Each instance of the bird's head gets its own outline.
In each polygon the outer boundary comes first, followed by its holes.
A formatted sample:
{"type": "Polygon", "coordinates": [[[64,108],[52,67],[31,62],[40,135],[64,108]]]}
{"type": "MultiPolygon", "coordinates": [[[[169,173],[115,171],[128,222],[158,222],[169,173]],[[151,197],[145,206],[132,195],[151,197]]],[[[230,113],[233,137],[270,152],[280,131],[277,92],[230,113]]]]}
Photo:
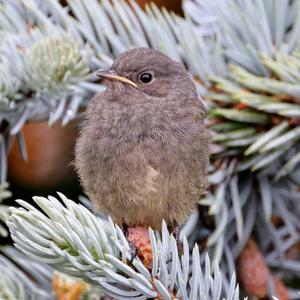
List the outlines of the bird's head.
{"type": "Polygon", "coordinates": [[[109,71],[98,71],[97,75],[103,79],[109,80],[108,89],[113,89],[118,86],[124,88],[126,92],[133,93],[136,95],[142,93],[154,97],[166,97],[171,91],[188,92],[194,92],[194,85],[189,75],[182,64],[172,60],[161,52],[160,51],[147,48],[136,48],[122,53],[115,61],[109,71]]]}

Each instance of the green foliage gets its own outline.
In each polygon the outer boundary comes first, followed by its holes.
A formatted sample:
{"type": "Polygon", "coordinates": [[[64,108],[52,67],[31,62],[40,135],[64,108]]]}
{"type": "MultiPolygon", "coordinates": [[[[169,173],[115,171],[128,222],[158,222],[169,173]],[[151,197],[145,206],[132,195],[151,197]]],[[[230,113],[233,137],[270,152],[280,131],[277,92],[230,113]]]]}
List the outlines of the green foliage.
{"type": "Polygon", "coordinates": [[[283,1],[271,0],[264,1],[256,0],[247,0],[243,1],[235,0],[185,0],[183,4],[185,12],[198,26],[199,30],[204,31],[210,29],[210,36],[217,35],[220,41],[222,53],[225,57],[227,62],[236,64],[256,75],[267,76],[270,74],[260,58],[262,54],[268,57],[274,57],[278,52],[283,53],[290,53],[299,50],[300,22],[300,4],[299,0],[281,0],[283,1]]]}
{"type": "MultiPolygon", "coordinates": [[[[7,182],[0,184],[0,221],[5,223],[8,217],[8,206],[2,205],[3,200],[7,199],[8,198],[12,196],[11,192],[7,190],[8,186],[9,186],[7,182]]],[[[6,229],[0,224],[0,236],[7,236],[8,233],[6,229]]]]}
{"type": "Polygon", "coordinates": [[[54,296],[51,290],[51,286],[52,270],[48,266],[31,260],[15,249],[11,247],[5,247],[1,249],[0,260],[0,298],[7,300],[32,300],[37,299],[50,300],[54,300],[54,296]]]}
{"type": "Polygon", "coordinates": [[[199,250],[197,244],[193,248],[191,257],[187,240],[183,237],[183,253],[179,255],[175,238],[169,234],[166,224],[163,223],[161,236],[150,229],[149,234],[151,243],[153,260],[151,270],[147,269],[142,263],[138,256],[133,256],[129,244],[120,228],[110,220],[103,221],[81,205],[75,203],[59,193],[60,198],[63,204],[53,197],[33,197],[34,201],[42,211],[40,211],[25,201],[17,200],[22,208],[11,208],[11,214],[7,223],[16,247],[30,258],[42,263],[47,263],[57,270],[75,277],[83,278],[88,283],[101,287],[102,292],[116,299],[145,299],[159,297],[171,300],[174,294],[178,298],[186,300],[195,299],[221,299],[221,294],[226,295],[226,300],[239,300],[239,289],[234,274],[231,279],[229,288],[222,293],[222,286],[223,276],[217,265],[211,273],[209,257],[205,257],[205,270],[201,269],[199,250]]]}
{"type": "Polygon", "coordinates": [[[213,150],[210,180],[212,189],[200,203],[209,207],[209,214],[215,218],[216,229],[204,238],[208,238],[207,247],[215,263],[220,264],[223,271],[231,272],[233,262],[240,252],[250,236],[255,236],[261,250],[267,258],[268,265],[278,275],[297,277],[300,272],[300,266],[296,258],[290,259],[286,251],[299,240],[300,225],[297,220],[299,213],[298,200],[300,196],[297,190],[300,182],[299,163],[299,73],[300,0],[289,1],[229,0],[186,0],[183,4],[185,12],[198,27],[198,32],[208,31],[206,38],[213,40],[218,39],[220,49],[219,54],[226,63],[226,71],[221,74],[210,74],[209,79],[211,86],[204,83],[208,89],[204,96],[208,105],[208,124],[212,130],[213,150]],[[281,227],[272,222],[272,216],[278,217],[282,222],[281,227]],[[282,235],[283,230],[287,235],[282,235]]]}
{"type": "Polygon", "coordinates": [[[26,52],[24,57],[26,78],[30,90],[39,93],[55,94],[58,96],[65,90],[70,89],[79,82],[82,81],[89,71],[86,59],[81,55],[80,46],[73,38],[65,35],[58,35],[56,36],[50,36],[41,39],[30,48],[26,52]]]}
{"type": "Polygon", "coordinates": [[[297,150],[294,156],[284,159],[283,152],[292,147],[298,148],[300,136],[300,128],[297,121],[300,115],[300,106],[297,99],[299,92],[299,57],[297,53],[290,55],[277,53],[274,59],[263,56],[261,60],[271,74],[273,78],[254,75],[238,66],[229,65],[228,79],[217,77],[210,78],[214,84],[214,91],[208,94],[207,98],[211,100],[213,104],[210,114],[217,126],[211,126],[217,132],[213,137],[213,141],[218,142],[225,149],[235,148],[241,152],[241,164],[248,162],[247,167],[254,171],[262,168],[272,163],[282,156],[284,162],[275,176],[276,180],[285,175],[296,167],[299,161],[297,150]],[[239,129],[227,130],[229,124],[235,124],[243,127],[239,129]]]}

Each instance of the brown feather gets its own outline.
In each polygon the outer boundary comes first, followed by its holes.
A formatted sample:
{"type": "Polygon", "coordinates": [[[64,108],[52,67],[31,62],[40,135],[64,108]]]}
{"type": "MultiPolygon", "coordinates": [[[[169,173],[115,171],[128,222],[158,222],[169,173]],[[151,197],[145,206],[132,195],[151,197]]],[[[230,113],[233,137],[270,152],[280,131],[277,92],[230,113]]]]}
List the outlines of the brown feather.
{"type": "Polygon", "coordinates": [[[108,82],[108,87],[106,91],[95,96],[87,108],[87,117],[76,146],[76,167],[84,187],[96,207],[110,215],[116,222],[131,225],[144,225],[159,229],[163,218],[168,224],[176,220],[180,223],[187,217],[207,187],[207,172],[209,157],[209,136],[203,122],[205,114],[203,104],[198,98],[194,84],[189,75],[181,64],[173,61],[159,51],[143,48],[126,51],[116,60],[111,69],[119,75],[127,78],[138,84],[138,89],[123,82],[114,81],[108,82]],[[152,71],[156,79],[150,84],[146,85],[138,82],[137,75],[144,70],[152,71]]]}

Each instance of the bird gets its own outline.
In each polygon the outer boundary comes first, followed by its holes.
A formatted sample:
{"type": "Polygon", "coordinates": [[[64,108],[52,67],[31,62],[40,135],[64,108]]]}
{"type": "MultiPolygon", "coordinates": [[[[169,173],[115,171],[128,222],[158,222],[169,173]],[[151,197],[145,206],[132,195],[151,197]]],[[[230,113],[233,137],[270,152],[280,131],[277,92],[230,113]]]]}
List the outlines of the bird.
{"type": "Polygon", "coordinates": [[[204,104],[198,96],[195,84],[182,63],[173,60],[158,50],[146,48],[134,48],[121,53],[115,60],[108,71],[101,70],[96,73],[107,87],[105,91],[97,94],[88,105],[85,118],[76,143],[75,152],[75,167],[83,187],[96,209],[110,216],[117,224],[129,226],[143,226],[159,230],[163,220],[170,226],[181,225],[195,207],[206,190],[208,183],[209,145],[209,134],[204,122],[206,113],[204,104]]]}

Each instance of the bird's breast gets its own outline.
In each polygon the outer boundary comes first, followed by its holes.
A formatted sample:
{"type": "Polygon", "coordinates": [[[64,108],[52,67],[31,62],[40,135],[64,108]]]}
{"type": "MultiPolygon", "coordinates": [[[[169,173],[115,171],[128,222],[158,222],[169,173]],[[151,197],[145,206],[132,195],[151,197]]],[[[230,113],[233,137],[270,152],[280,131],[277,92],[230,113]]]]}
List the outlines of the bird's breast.
{"type": "Polygon", "coordinates": [[[190,150],[197,145],[203,124],[199,117],[201,112],[191,108],[187,105],[183,106],[176,102],[172,103],[159,102],[159,100],[144,102],[137,102],[129,104],[124,104],[117,101],[106,101],[103,98],[103,101],[94,103],[98,105],[90,106],[89,111],[87,129],[89,138],[90,152],[98,156],[98,158],[109,162],[116,160],[130,161],[132,156],[136,156],[135,161],[141,161],[139,153],[142,152],[144,156],[151,160],[155,157],[160,157],[161,160],[172,156],[182,155],[190,150]]]}
{"type": "Polygon", "coordinates": [[[117,105],[117,107],[111,107],[102,112],[103,118],[98,121],[100,130],[105,131],[116,139],[129,139],[133,142],[137,140],[144,140],[147,136],[158,140],[166,137],[173,136],[183,139],[185,133],[188,134],[195,130],[199,124],[197,118],[199,119],[199,114],[185,108],[183,109],[174,105],[170,107],[149,102],[151,103],[137,104],[129,106],[117,105]]]}

